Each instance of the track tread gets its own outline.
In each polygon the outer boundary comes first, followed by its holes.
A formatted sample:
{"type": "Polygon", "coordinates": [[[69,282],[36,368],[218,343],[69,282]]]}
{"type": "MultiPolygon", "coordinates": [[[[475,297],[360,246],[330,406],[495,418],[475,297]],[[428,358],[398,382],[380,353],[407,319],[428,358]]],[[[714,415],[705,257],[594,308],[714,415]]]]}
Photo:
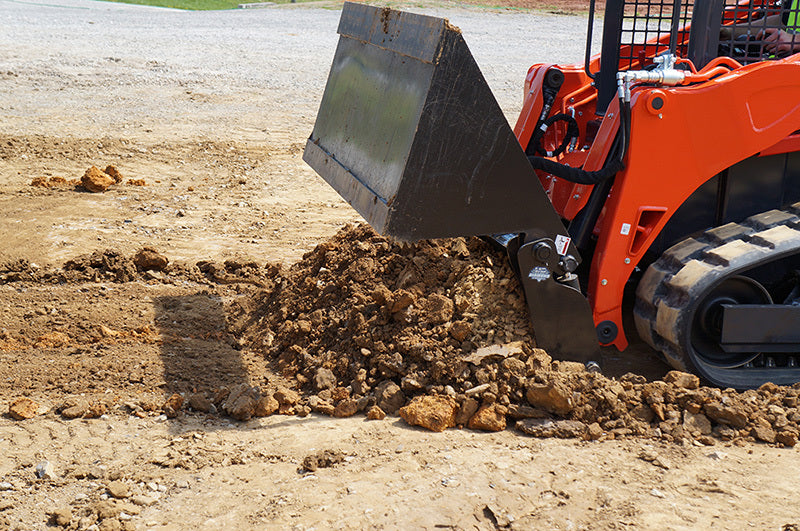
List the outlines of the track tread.
{"type": "Polygon", "coordinates": [[[693,313],[693,306],[706,292],[723,279],[784,256],[800,252],[800,218],[800,202],[784,210],[772,210],[752,216],[740,223],[731,223],[710,229],[699,235],[680,242],[669,249],[647,269],[637,287],[634,314],[637,329],[641,338],[653,348],[662,352],[670,364],[677,369],[699,373],[681,344],[685,342],[689,327],[686,323],[693,313]]]}

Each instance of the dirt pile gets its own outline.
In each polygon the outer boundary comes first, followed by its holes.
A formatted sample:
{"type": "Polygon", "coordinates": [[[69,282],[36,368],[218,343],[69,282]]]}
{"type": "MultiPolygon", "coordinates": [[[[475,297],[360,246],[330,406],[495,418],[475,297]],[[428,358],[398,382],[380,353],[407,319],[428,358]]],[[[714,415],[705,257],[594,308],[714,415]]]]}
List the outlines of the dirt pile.
{"type": "Polygon", "coordinates": [[[489,430],[503,429],[507,419],[516,420],[521,431],[539,436],[565,436],[591,439],[644,436],[675,440],[687,438],[706,444],[743,437],[794,446],[798,439],[800,385],[790,388],[768,385],[745,393],[701,387],[696,376],[672,371],[664,380],[651,382],[631,373],[616,381],[586,370],[580,363],[553,362],[545,352],[534,347],[522,291],[504,256],[479,239],[456,239],[403,244],[380,237],[367,226],[349,226],[311,252],[284,274],[274,273],[273,284],[248,303],[234,305],[234,329],[252,349],[263,352],[286,378],[294,379],[314,411],[340,416],[364,412],[375,406],[392,415],[405,406],[403,417],[434,430],[453,424],[489,430]],[[449,400],[413,402],[414,396],[449,396],[449,400]]]}

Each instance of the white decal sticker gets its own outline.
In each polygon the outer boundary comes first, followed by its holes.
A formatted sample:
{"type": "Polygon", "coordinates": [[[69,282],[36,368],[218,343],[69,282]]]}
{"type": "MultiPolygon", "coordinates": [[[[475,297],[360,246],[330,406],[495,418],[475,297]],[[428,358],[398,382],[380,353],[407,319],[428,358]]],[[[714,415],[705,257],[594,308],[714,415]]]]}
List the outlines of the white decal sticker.
{"type": "Polygon", "coordinates": [[[566,255],[568,247],[572,239],[566,236],[557,235],[555,239],[556,250],[559,255],[566,255]]]}
{"type": "Polygon", "coordinates": [[[629,235],[631,227],[631,224],[627,223],[623,223],[620,231],[621,235],[629,235]]]}

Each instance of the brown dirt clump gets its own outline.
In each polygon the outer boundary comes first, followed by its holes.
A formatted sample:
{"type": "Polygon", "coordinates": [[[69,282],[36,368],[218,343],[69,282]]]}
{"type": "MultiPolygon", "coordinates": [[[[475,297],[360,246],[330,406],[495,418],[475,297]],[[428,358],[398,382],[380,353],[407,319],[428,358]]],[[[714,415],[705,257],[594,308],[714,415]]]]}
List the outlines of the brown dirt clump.
{"type": "Polygon", "coordinates": [[[533,435],[612,439],[631,436],[657,437],[670,441],[691,439],[707,445],[717,440],[744,439],[794,445],[798,438],[800,385],[784,388],[770,384],[743,393],[700,386],[695,376],[673,371],[661,381],[648,381],[640,375],[627,374],[616,380],[586,370],[582,364],[552,361],[544,351],[535,348],[522,291],[504,256],[479,239],[453,239],[404,244],[385,239],[366,226],[347,226],[284,273],[275,273],[272,285],[263,290],[248,305],[238,301],[232,308],[233,333],[253,350],[262,352],[282,375],[294,381],[314,411],[335,415],[365,412],[376,405],[391,415],[418,396],[446,396],[458,406],[453,423],[486,430],[504,429],[506,417],[521,423],[518,428],[533,435]],[[571,420],[570,424],[554,424],[548,420],[571,420]]]}

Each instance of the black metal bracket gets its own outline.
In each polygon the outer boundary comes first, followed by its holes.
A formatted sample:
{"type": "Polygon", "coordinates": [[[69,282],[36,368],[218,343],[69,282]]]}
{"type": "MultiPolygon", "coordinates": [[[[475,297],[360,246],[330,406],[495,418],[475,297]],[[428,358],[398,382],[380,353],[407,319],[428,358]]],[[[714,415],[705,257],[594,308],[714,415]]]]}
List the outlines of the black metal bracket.
{"type": "Polygon", "coordinates": [[[723,305],[722,332],[720,346],[725,352],[800,352],[800,306],[786,305],[747,305],[743,304],[733,305],[723,305]]]}
{"type": "Polygon", "coordinates": [[[510,257],[518,263],[520,276],[534,327],[537,345],[546,350],[553,358],[582,362],[597,361],[601,358],[590,305],[577,286],[577,277],[567,270],[573,266],[569,256],[559,256],[554,240],[543,238],[526,243],[519,248],[515,257],[510,257]]]}

